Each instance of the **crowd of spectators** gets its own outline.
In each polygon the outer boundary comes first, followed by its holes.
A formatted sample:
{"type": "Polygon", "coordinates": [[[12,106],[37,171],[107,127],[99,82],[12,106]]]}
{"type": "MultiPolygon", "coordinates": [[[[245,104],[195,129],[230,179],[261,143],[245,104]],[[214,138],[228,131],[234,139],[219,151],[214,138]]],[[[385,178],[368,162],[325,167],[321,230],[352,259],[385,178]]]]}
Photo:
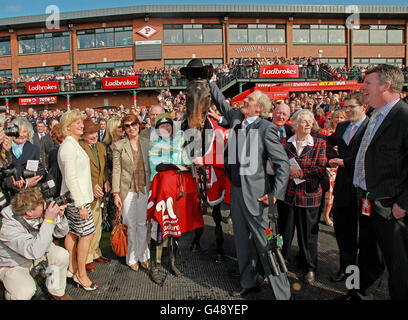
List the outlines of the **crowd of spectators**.
{"type": "MultiPolygon", "coordinates": [[[[61,92],[80,91],[99,90],[103,89],[101,79],[105,77],[139,76],[139,88],[156,87],[167,87],[186,86],[186,80],[180,75],[180,67],[173,66],[149,69],[143,68],[110,69],[94,71],[84,71],[73,74],[67,73],[58,73],[34,75],[21,75],[12,79],[5,77],[0,77],[0,95],[25,94],[26,91],[24,83],[28,82],[49,81],[58,81],[61,92]]],[[[231,62],[227,64],[221,64],[214,66],[215,73],[217,82],[222,86],[235,78],[260,78],[260,65],[299,65],[299,78],[307,79],[332,80],[357,80],[361,83],[364,79],[365,72],[371,66],[353,66],[349,68],[345,66],[331,66],[327,63],[321,63],[318,57],[294,57],[290,58],[280,57],[272,57],[270,58],[233,58],[231,62]]],[[[404,65],[400,68],[404,72],[406,80],[408,78],[408,68],[404,65]]]]}

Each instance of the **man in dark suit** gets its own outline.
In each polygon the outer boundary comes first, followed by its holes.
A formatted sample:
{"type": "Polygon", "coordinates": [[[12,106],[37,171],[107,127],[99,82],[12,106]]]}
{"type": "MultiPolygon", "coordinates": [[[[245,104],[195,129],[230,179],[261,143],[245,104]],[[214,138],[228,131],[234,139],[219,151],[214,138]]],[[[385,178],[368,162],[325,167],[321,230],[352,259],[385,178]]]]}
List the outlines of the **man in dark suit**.
{"type": "Polygon", "coordinates": [[[104,139],[106,135],[106,126],[107,124],[105,119],[104,118],[100,118],[99,121],[100,129],[98,131],[98,142],[103,142],[104,139]]]}
{"type": "Polygon", "coordinates": [[[36,126],[37,130],[34,134],[32,140],[33,138],[33,144],[39,147],[41,146],[40,142],[43,136],[44,137],[46,134],[46,126],[42,120],[37,120],[36,122],[36,126]]]}
{"type": "MultiPolygon", "coordinates": [[[[389,291],[391,299],[408,300],[408,218],[407,214],[408,206],[408,133],[407,125],[408,121],[408,105],[399,98],[404,82],[404,76],[399,68],[389,65],[379,65],[366,72],[366,77],[361,90],[364,94],[364,102],[375,108],[367,126],[356,156],[353,184],[358,188],[358,196],[362,206],[362,214],[369,217],[370,222],[367,243],[378,241],[382,252],[389,275],[389,291]]],[[[362,286],[364,284],[366,273],[360,272],[362,286]]],[[[360,254],[364,253],[365,247],[360,247],[360,254]]]]}
{"type": "Polygon", "coordinates": [[[242,289],[231,294],[236,297],[241,296],[253,291],[258,291],[264,280],[259,271],[268,277],[273,290],[274,298],[281,300],[290,300],[290,287],[286,274],[282,273],[278,276],[273,277],[267,258],[267,240],[265,232],[268,227],[268,211],[278,199],[284,199],[289,176],[289,165],[288,158],[278,138],[277,126],[259,116],[269,113],[271,106],[270,98],[261,91],[254,91],[245,98],[243,107],[239,110],[234,110],[226,101],[216,84],[212,82],[210,86],[212,98],[217,108],[229,123],[231,128],[224,156],[224,167],[231,182],[231,212],[234,234],[235,245],[238,259],[239,271],[241,278],[240,282],[242,289]],[[266,170],[266,162],[270,157],[276,171],[274,185],[271,188],[266,170]]]}
{"type": "MultiPolygon", "coordinates": [[[[334,199],[332,211],[334,220],[334,226],[335,234],[339,250],[340,266],[339,271],[330,278],[334,282],[338,282],[343,281],[347,278],[346,271],[347,266],[357,264],[358,241],[358,217],[359,217],[357,197],[357,191],[353,185],[353,177],[355,154],[352,153],[354,146],[359,146],[369,119],[365,116],[364,97],[363,92],[352,92],[344,98],[344,106],[343,108],[347,115],[348,121],[340,122],[337,126],[336,130],[332,135],[328,136],[328,143],[333,147],[338,146],[338,157],[334,158],[329,158],[329,163],[331,167],[338,167],[333,193],[334,199]]],[[[383,268],[381,256],[376,259],[379,265],[380,275],[383,268]]],[[[359,219],[364,228],[366,221],[364,216],[359,219]]],[[[373,243],[371,248],[375,250],[378,247],[373,243]]],[[[369,268],[374,266],[373,260],[369,268]]],[[[375,276],[373,281],[379,278],[375,276]]]]}

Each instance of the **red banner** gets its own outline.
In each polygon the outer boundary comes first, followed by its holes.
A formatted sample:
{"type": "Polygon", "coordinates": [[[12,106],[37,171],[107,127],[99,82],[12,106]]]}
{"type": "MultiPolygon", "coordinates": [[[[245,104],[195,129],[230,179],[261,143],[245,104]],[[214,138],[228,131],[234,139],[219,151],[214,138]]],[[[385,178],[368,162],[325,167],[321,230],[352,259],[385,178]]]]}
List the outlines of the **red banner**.
{"type": "Polygon", "coordinates": [[[57,81],[46,81],[42,82],[31,82],[25,83],[27,93],[33,94],[42,93],[50,93],[59,92],[59,86],[57,81]]]}
{"type": "Polygon", "coordinates": [[[129,77],[106,77],[102,79],[103,88],[106,89],[123,89],[138,88],[138,77],[136,76],[131,76],[129,77]]]}
{"type": "Polygon", "coordinates": [[[299,70],[298,65],[261,65],[260,68],[260,78],[298,78],[299,76],[299,70]]]}
{"type": "Polygon", "coordinates": [[[23,98],[19,98],[19,105],[30,105],[49,104],[56,104],[57,102],[57,96],[49,96],[45,97],[37,97],[23,98]]]}

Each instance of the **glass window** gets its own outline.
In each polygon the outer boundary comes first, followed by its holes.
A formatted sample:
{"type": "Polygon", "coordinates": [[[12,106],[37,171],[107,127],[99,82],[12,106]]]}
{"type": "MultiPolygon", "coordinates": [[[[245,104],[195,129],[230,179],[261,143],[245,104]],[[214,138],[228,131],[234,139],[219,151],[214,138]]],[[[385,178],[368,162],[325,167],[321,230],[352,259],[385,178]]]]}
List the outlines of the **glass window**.
{"type": "Polygon", "coordinates": [[[329,30],[329,43],[345,43],[345,30],[329,30]]]}
{"type": "Polygon", "coordinates": [[[230,25],[229,35],[230,41],[230,43],[248,43],[248,36],[247,25],[241,25],[243,24],[239,25],[230,25]]]}
{"type": "Polygon", "coordinates": [[[19,52],[20,54],[31,53],[35,53],[35,47],[36,49],[35,40],[35,36],[33,35],[23,35],[25,36],[20,36],[19,39],[18,44],[19,42],[19,52]]]}
{"type": "Polygon", "coordinates": [[[265,43],[266,41],[266,29],[248,29],[248,42],[251,43],[265,43]]]}
{"type": "Polygon", "coordinates": [[[12,77],[12,70],[0,70],[0,78],[7,78],[11,79],[12,77]]]}
{"type": "Polygon", "coordinates": [[[65,73],[70,73],[71,69],[72,68],[68,65],[63,65],[65,66],[50,66],[46,67],[26,68],[22,68],[18,71],[20,71],[20,75],[35,75],[52,74],[56,74],[54,75],[65,73]]]}
{"type": "Polygon", "coordinates": [[[44,37],[44,34],[39,34],[37,35],[36,36],[36,52],[48,52],[52,51],[52,47],[53,49],[51,34],[48,35],[50,36],[44,37]]]}
{"type": "Polygon", "coordinates": [[[269,29],[267,30],[268,42],[271,43],[285,43],[285,30],[283,29],[269,29]]]}
{"type": "Polygon", "coordinates": [[[386,30],[370,30],[370,43],[375,44],[381,43],[385,43],[387,42],[386,39],[387,37],[386,30]]]}
{"type": "Polygon", "coordinates": [[[363,30],[359,29],[361,30],[355,30],[353,31],[354,41],[355,44],[368,44],[369,42],[369,30],[363,30]]]}
{"type": "Polygon", "coordinates": [[[114,27],[93,29],[85,30],[81,30],[77,31],[77,45],[78,49],[102,48],[107,47],[128,46],[133,44],[133,28],[130,26],[126,26],[122,27],[114,27]]]}
{"type": "Polygon", "coordinates": [[[388,30],[387,33],[387,43],[392,44],[400,44],[404,43],[403,38],[403,30],[388,30]]]}
{"type": "Polygon", "coordinates": [[[11,55],[10,40],[10,38],[8,37],[4,37],[0,38],[0,56],[4,56],[11,55]]]}
{"type": "Polygon", "coordinates": [[[117,62],[104,62],[100,63],[84,64],[79,64],[78,67],[78,72],[82,72],[103,71],[109,69],[109,70],[120,69],[126,69],[129,67],[134,65],[133,61],[121,61],[117,62]]]}
{"type": "Polygon", "coordinates": [[[328,34],[327,30],[316,30],[312,29],[311,31],[310,29],[310,42],[313,43],[327,43],[328,41],[328,34]]]}
{"type": "Polygon", "coordinates": [[[206,43],[222,43],[222,27],[221,25],[211,24],[206,24],[208,25],[203,25],[203,42],[206,43]]]}
{"type": "Polygon", "coordinates": [[[299,29],[300,30],[293,29],[293,42],[296,43],[309,43],[309,30],[299,29]]]}
{"type": "Polygon", "coordinates": [[[202,30],[197,28],[193,28],[193,25],[187,24],[189,25],[183,25],[183,31],[184,39],[184,43],[203,43],[202,30]]]}
{"type": "Polygon", "coordinates": [[[53,34],[53,51],[62,51],[69,50],[70,48],[70,43],[69,32],[59,32],[53,34]]]}

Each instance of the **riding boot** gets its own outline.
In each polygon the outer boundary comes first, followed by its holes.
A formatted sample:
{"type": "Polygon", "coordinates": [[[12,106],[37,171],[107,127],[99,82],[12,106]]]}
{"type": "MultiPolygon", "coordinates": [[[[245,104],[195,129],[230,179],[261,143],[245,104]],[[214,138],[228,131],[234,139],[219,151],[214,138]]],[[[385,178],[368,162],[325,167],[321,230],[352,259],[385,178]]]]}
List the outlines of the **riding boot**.
{"type": "Polygon", "coordinates": [[[176,267],[175,262],[178,250],[178,243],[177,238],[173,237],[170,237],[169,241],[170,261],[170,268],[174,275],[178,277],[183,275],[182,274],[178,268],[176,267]]]}
{"type": "Polygon", "coordinates": [[[153,282],[160,285],[162,281],[161,277],[159,276],[159,272],[157,264],[157,248],[160,246],[155,240],[151,239],[150,242],[150,253],[151,257],[150,262],[150,275],[153,282]]]}
{"type": "Polygon", "coordinates": [[[196,252],[201,250],[201,247],[199,242],[203,233],[203,227],[199,227],[201,228],[197,228],[193,231],[195,232],[195,236],[190,247],[190,249],[192,252],[196,252]]]}

